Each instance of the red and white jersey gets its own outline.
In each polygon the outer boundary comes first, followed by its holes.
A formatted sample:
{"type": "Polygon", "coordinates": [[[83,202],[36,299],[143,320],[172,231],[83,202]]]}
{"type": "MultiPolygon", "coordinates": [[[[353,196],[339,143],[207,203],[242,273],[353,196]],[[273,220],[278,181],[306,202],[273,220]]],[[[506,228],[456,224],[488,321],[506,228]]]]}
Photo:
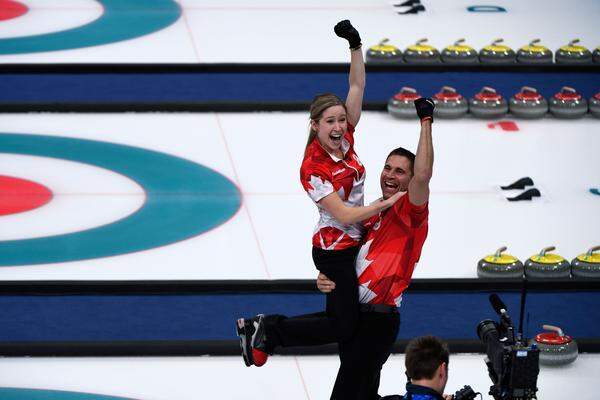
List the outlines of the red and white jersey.
{"type": "Polygon", "coordinates": [[[300,173],[301,182],[310,197],[318,207],[320,218],[313,234],[313,246],[327,250],[340,250],[356,246],[360,243],[364,230],[361,223],[346,225],[339,222],[318,203],[321,199],[334,192],[337,193],[346,206],[352,207],[363,206],[364,202],[364,191],[365,169],[354,150],[354,127],[348,123],[348,130],[344,135],[341,145],[344,157],[340,159],[328,153],[321,145],[316,137],[307,147],[300,173]]]}
{"type": "Polygon", "coordinates": [[[369,219],[365,223],[365,228],[369,229],[357,257],[356,267],[359,284],[359,303],[380,304],[400,306],[403,291],[408,287],[416,264],[420,258],[421,250],[427,236],[428,228],[428,204],[417,206],[410,203],[408,193],[402,197],[390,208],[369,219]]]}

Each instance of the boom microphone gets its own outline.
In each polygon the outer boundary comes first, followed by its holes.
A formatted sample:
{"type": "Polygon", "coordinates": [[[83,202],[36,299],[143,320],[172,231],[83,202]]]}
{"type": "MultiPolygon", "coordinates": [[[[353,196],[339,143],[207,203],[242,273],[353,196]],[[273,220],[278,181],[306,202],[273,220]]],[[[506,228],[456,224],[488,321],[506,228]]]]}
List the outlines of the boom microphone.
{"type": "Polygon", "coordinates": [[[494,293],[489,296],[489,300],[493,308],[497,314],[501,316],[501,315],[506,313],[507,311],[507,307],[499,297],[497,294],[494,293]]]}

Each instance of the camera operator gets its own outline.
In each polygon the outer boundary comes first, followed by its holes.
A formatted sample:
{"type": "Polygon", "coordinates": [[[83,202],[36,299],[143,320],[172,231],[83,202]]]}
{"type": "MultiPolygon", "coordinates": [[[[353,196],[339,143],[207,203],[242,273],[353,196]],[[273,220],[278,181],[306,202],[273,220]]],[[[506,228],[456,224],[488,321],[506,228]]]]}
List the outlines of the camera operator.
{"type": "Polygon", "coordinates": [[[448,378],[448,374],[449,352],[447,344],[438,338],[433,336],[423,336],[412,339],[408,344],[405,351],[405,360],[406,374],[409,380],[406,386],[406,393],[403,397],[396,395],[382,397],[381,400],[449,400],[454,399],[452,395],[443,394],[448,378]]]}

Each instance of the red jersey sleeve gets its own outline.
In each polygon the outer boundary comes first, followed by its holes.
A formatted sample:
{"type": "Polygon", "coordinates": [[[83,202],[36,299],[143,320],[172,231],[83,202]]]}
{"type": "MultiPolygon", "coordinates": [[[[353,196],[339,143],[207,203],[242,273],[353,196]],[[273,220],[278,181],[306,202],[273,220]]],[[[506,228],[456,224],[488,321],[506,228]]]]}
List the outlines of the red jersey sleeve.
{"type": "Polygon", "coordinates": [[[405,225],[411,228],[418,228],[428,219],[428,202],[419,206],[412,204],[409,199],[408,192],[391,207],[396,217],[405,225]]]}
{"type": "Polygon", "coordinates": [[[333,184],[331,183],[332,179],[331,172],[323,166],[315,163],[308,163],[307,165],[303,165],[301,169],[301,182],[303,187],[311,199],[316,203],[328,195],[334,192],[333,184]]]}

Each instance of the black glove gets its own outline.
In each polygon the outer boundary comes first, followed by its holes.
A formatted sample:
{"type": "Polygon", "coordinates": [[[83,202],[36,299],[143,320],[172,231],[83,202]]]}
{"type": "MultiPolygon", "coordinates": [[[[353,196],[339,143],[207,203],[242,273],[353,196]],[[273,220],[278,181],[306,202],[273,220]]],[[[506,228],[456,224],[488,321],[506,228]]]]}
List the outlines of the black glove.
{"type": "Polygon", "coordinates": [[[433,113],[435,106],[435,104],[432,99],[428,98],[420,98],[414,101],[417,114],[422,122],[423,121],[429,119],[433,124],[433,113]]]}
{"type": "Polygon", "coordinates": [[[336,35],[349,41],[350,49],[354,50],[360,48],[361,44],[361,40],[360,36],[358,32],[352,25],[349,20],[343,20],[336,24],[334,28],[336,35]]]}

